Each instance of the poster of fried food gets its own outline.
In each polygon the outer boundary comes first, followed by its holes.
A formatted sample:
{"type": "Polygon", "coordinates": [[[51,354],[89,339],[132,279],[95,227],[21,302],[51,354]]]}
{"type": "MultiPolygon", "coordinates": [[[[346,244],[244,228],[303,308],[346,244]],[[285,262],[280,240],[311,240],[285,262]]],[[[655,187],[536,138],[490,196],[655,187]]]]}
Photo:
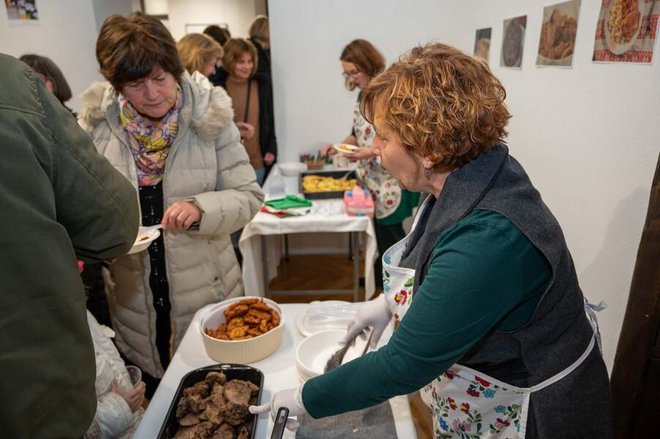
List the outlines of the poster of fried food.
{"type": "Polygon", "coordinates": [[[593,61],[602,62],[652,63],[658,20],[660,14],[660,2],[653,0],[603,0],[596,28],[593,57],[593,61]]]}
{"type": "Polygon", "coordinates": [[[489,62],[490,43],[491,39],[492,28],[483,28],[476,31],[474,50],[474,56],[483,60],[487,63],[489,62]]]}
{"type": "Polygon", "coordinates": [[[572,66],[573,55],[574,51],[577,32],[578,19],[578,15],[580,7],[580,0],[573,0],[545,7],[544,10],[538,51],[536,64],[540,66],[564,66],[568,67],[572,66]]]}
{"type": "Polygon", "coordinates": [[[515,68],[521,69],[524,45],[524,40],[527,22],[527,16],[520,16],[503,21],[503,36],[500,60],[500,65],[504,67],[515,68]]]}

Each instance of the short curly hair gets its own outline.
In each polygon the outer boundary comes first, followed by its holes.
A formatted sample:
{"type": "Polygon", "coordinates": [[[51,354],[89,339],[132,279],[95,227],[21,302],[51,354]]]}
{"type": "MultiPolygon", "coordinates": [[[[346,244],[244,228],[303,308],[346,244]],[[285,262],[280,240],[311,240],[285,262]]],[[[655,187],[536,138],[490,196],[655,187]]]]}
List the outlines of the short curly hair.
{"type": "Polygon", "coordinates": [[[116,90],[120,91],[126,83],[147,77],[152,71],[154,67],[158,66],[175,77],[177,81],[181,80],[184,70],[179,58],[175,41],[165,26],[157,19],[138,12],[127,16],[117,15],[109,16],[102,24],[96,44],[96,55],[101,74],[111,83],[116,90]]]}
{"type": "Polygon", "coordinates": [[[222,58],[223,54],[222,46],[209,36],[204,34],[196,33],[190,33],[181,38],[177,44],[180,59],[185,69],[191,74],[196,71],[201,72],[206,64],[211,61],[218,62],[222,58]]]}
{"type": "Polygon", "coordinates": [[[460,167],[503,141],[507,134],[505,127],[511,116],[504,103],[506,92],[500,81],[492,74],[486,63],[449,46],[438,43],[431,43],[424,46],[415,47],[382,73],[372,80],[363,92],[360,109],[365,118],[372,124],[375,116],[382,117],[387,126],[399,136],[407,149],[418,156],[430,160],[435,169],[460,167]]]}

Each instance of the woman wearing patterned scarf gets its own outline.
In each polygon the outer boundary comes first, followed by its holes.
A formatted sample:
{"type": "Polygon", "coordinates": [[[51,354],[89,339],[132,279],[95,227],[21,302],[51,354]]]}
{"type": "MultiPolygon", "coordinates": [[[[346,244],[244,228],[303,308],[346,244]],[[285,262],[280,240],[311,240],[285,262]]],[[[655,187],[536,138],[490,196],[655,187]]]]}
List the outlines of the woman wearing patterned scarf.
{"type": "Polygon", "coordinates": [[[242,228],[257,212],[263,197],[233,121],[231,102],[224,89],[213,87],[203,75],[186,73],[179,59],[175,41],[159,20],[140,14],[110,16],[102,25],[95,49],[101,72],[110,83],[96,84],[83,94],[79,123],[92,137],[99,151],[134,184],[141,208],[142,226],[162,225],[163,233],[146,251],[122,257],[112,262],[104,274],[117,345],[125,357],[143,369],[148,395],[152,394],[195,312],[202,306],[244,294],[240,270],[229,237],[230,233],[242,228]]]}

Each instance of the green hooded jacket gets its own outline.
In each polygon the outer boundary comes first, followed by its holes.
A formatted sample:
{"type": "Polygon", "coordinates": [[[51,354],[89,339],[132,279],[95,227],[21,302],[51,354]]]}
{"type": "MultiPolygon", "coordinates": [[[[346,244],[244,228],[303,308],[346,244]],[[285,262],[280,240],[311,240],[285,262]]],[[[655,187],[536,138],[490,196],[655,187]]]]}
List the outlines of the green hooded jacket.
{"type": "Polygon", "coordinates": [[[12,57],[0,54],[0,150],[2,154],[0,167],[0,438],[66,438],[81,437],[92,422],[96,408],[94,351],[86,318],[85,295],[76,260],[97,261],[115,258],[127,253],[136,238],[139,221],[136,193],[128,181],[97,153],[90,138],[77,124],[74,118],[32,73],[28,67],[12,57]]]}

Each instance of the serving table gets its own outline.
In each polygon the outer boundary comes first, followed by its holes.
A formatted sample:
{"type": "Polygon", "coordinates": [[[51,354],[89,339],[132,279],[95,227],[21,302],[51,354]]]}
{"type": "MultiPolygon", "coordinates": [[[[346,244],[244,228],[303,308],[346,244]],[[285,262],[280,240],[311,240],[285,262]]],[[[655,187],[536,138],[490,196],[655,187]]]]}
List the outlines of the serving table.
{"type": "MultiPolygon", "coordinates": [[[[267,213],[259,212],[244,228],[239,241],[239,247],[243,257],[242,274],[246,295],[264,296],[269,297],[273,292],[268,290],[268,283],[275,277],[282,252],[280,236],[295,233],[349,233],[354,262],[353,271],[353,286],[354,302],[369,299],[375,291],[373,263],[376,253],[376,239],[372,220],[367,217],[346,215],[342,199],[328,199],[326,200],[312,200],[313,205],[309,213],[301,216],[293,216],[282,218],[267,213]],[[366,235],[365,256],[364,264],[365,298],[359,298],[359,261],[357,248],[361,234],[366,235]]],[[[275,164],[263,187],[267,200],[284,196],[284,185],[288,188],[286,192],[292,193],[298,186],[298,177],[283,177],[275,164]]],[[[296,294],[346,293],[346,290],[317,290],[313,291],[293,290],[285,293],[296,294]]]]}
{"type": "MultiPolygon", "coordinates": [[[[184,375],[193,369],[218,363],[206,355],[200,330],[201,316],[204,312],[204,308],[196,313],[183,338],[152,399],[134,436],[137,439],[152,439],[156,438],[165,419],[180,382],[184,375]]],[[[270,401],[275,392],[289,388],[294,388],[300,384],[295,365],[295,349],[304,338],[296,328],[296,322],[299,316],[303,314],[309,304],[280,304],[285,327],[281,346],[271,356],[250,365],[262,371],[264,375],[264,384],[262,392],[262,402],[270,401]]],[[[390,399],[398,438],[415,439],[416,434],[407,396],[400,396],[390,399]]],[[[255,438],[260,439],[269,438],[274,424],[268,415],[261,415],[258,421],[255,438]]],[[[286,431],[284,438],[295,438],[295,433],[286,431]]],[[[383,334],[383,340],[388,339],[391,332],[383,334]]]]}

